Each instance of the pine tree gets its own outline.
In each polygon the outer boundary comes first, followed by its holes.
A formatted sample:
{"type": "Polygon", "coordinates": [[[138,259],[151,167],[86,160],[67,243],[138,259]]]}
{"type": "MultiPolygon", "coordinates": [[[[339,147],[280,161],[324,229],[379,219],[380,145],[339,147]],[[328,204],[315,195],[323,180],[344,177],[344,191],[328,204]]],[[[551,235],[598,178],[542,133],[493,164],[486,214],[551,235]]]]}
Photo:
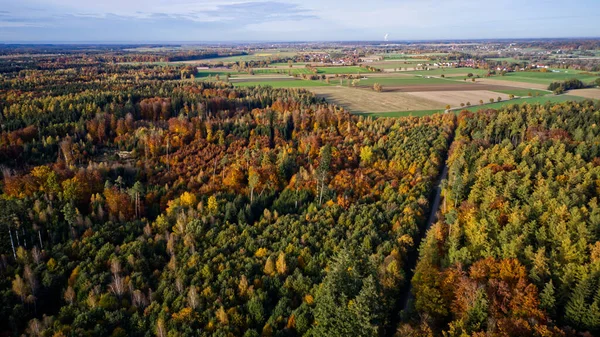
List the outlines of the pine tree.
{"type": "Polygon", "coordinates": [[[582,279],[577,286],[571,296],[565,308],[565,316],[568,322],[572,324],[576,327],[581,327],[585,326],[587,315],[588,314],[589,306],[586,302],[586,298],[590,295],[590,288],[589,283],[586,279],[582,279]]]}
{"type": "Polygon", "coordinates": [[[317,294],[314,312],[315,325],[306,333],[310,336],[377,336],[378,326],[381,316],[379,309],[381,299],[379,295],[379,286],[373,274],[373,269],[365,259],[358,258],[346,250],[342,250],[332,263],[330,271],[325,278],[317,294]]]}
{"type": "Polygon", "coordinates": [[[548,283],[546,283],[540,295],[540,307],[550,314],[553,314],[555,311],[555,290],[551,279],[548,283]]]}

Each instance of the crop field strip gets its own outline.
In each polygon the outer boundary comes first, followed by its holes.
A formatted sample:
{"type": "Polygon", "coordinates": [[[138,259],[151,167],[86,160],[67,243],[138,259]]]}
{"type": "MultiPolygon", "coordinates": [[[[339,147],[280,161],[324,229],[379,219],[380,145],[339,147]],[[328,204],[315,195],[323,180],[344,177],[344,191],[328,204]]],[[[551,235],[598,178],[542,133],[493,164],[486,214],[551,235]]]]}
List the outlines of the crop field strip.
{"type": "Polygon", "coordinates": [[[399,92],[384,92],[380,93],[365,89],[343,87],[337,86],[323,86],[309,89],[319,96],[324,98],[330,102],[336,104],[345,108],[351,112],[379,112],[409,110],[428,110],[441,108],[445,105],[430,100],[412,96],[407,93],[399,92]]]}
{"type": "Polygon", "coordinates": [[[284,79],[280,79],[278,80],[267,80],[263,81],[259,80],[255,81],[246,81],[232,82],[235,87],[240,87],[263,86],[270,86],[274,88],[301,88],[316,87],[320,87],[331,86],[324,82],[320,81],[302,80],[292,79],[288,80],[284,79]]]}
{"type": "Polygon", "coordinates": [[[528,89],[512,89],[508,90],[492,90],[494,91],[505,94],[509,95],[513,95],[518,97],[537,96],[543,96],[549,94],[551,94],[551,91],[546,90],[528,89]]]}
{"type": "Polygon", "coordinates": [[[565,81],[571,79],[578,79],[585,83],[593,81],[600,77],[600,75],[594,74],[587,74],[576,72],[565,72],[557,73],[549,72],[545,73],[541,72],[514,72],[512,73],[507,73],[503,76],[494,76],[493,79],[504,81],[512,81],[548,85],[553,82],[560,81],[565,81]]]}
{"type": "Polygon", "coordinates": [[[600,99],[600,88],[590,88],[588,89],[581,89],[571,90],[567,93],[570,95],[587,98],[592,99],[600,99]]]}
{"type": "Polygon", "coordinates": [[[472,91],[466,90],[460,91],[432,91],[410,92],[409,95],[433,101],[438,102],[444,105],[449,105],[456,108],[462,104],[479,104],[479,101],[487,102],[491,99],[495,100],[499,97],[503,100],[507,100],[509,99],[508,95],[487,90],[474,90],[472,91]]]}
{"type": "Polygon", "coordinates": [[[463,68],[456,68],[445,67],[441,68],[437,68],[429,70],[425,70],[409,71],[408,73],[417,75],[430,76],[452,75],[461,74],[466,74],[471,73],[474,75],[478,75],[482,76],[488,73],[488,70],[484,69],[478,69],[462,67],[463,68]]]}

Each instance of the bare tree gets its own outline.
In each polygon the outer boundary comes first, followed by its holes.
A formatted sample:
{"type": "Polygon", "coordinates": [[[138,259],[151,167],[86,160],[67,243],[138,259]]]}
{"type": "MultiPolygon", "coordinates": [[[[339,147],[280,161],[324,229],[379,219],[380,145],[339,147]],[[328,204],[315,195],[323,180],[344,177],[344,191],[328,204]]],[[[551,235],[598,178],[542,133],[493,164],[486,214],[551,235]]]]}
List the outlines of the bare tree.
{"type": "Polygon", "coordinates": [[[146,305],[146,298],[144,294],[139,290],[134,290],[132,296],[132,302],[135,306],[140,307],[142,307],[146,305]]]}
{"type": "Polygon", "coordinates": [[[189,307],[196,309],[196,308],[198,305],[199,304],[197,291],[195,286],[192,285],[189,290],[187,295],[188,303],[189,307]]]}
{"type": "Polygon", "coordinates": [[[125,292],[125,287],[123,279],[120,275],[113,275],[113,280],[109,286],[110,291],[112,292],[120,298],[125,292]]]}
{"type": "Polygon", "coordinates": [[[42,255],[40,251],[36,245],[32,250],[32,256],[35,263],[38,264],[41,262],[42,256],[42,255]]]}
{"type": "Polygon", "coordinates": [[[75,293],[72,287],[70,286],[68,286],[64,294],[64,299],[70,304],[72,304],[74,301],[75,297],[75,293]]]}
{"type": "Polygon", "coordinates": [[[159,318],[157,322],[156,333],[157,336],[160,337],[165,337],[166,335],[166,331],[164,321],[162,318],[159,318]]]}
{"type": "Polygon", "coordinates": [[[111,262],[111,271],[113,275],[113,280],[109,286],[110,291],[112,292],[120,298],[125,292],[125,286],[124,281],[120,274],[121,270],[121,266],[119,260],[115,258],[111,262]]]}

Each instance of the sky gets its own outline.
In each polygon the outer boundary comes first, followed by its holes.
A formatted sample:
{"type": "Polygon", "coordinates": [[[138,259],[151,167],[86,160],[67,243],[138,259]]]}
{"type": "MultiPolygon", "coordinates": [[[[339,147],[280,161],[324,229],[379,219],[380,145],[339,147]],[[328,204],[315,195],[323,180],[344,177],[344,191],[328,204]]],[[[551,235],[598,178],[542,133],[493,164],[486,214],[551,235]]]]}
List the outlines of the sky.
{"type": "Polygon", "coordinates": [[[379,0],[135,0],[0,0],[0,42],[211,42],[274,41],[382,41],[387,33],[389,41],[463,39],[586,37],[600,37],[600,0],[379,0]]]}

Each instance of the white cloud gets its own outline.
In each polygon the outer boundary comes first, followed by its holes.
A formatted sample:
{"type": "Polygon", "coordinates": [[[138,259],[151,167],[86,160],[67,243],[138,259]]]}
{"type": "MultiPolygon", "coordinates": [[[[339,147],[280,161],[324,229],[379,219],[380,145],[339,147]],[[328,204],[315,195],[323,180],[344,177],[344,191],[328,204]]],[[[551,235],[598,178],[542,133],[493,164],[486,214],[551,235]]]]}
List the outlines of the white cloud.
{"type": "Polygon", "coordinates": [[[394,39],[487,38],[500,37],[569,36],[600,36],[600,25],[593,25],[600,16],[600,0],[578,0],[586,12],[565,18],[564,13],[571,13],[569,4],[551,0],[529,0],[526,4],[516,0],[497,0],[492,4],[476,0],[365,0],[130,0],[0,0],[0,28],[0,40],[20,36],[30,39],[45,35],[50,32],[34,30],[36,26],[57,27],[52,33],[65,39],[85,40],[89,38],[120,36],[126,35],[151,41],[192,39],[197,40],[265,40],[269,39],[318,40],[350,40],[365,39],[380,40],[387,32],[394,39]]]}

